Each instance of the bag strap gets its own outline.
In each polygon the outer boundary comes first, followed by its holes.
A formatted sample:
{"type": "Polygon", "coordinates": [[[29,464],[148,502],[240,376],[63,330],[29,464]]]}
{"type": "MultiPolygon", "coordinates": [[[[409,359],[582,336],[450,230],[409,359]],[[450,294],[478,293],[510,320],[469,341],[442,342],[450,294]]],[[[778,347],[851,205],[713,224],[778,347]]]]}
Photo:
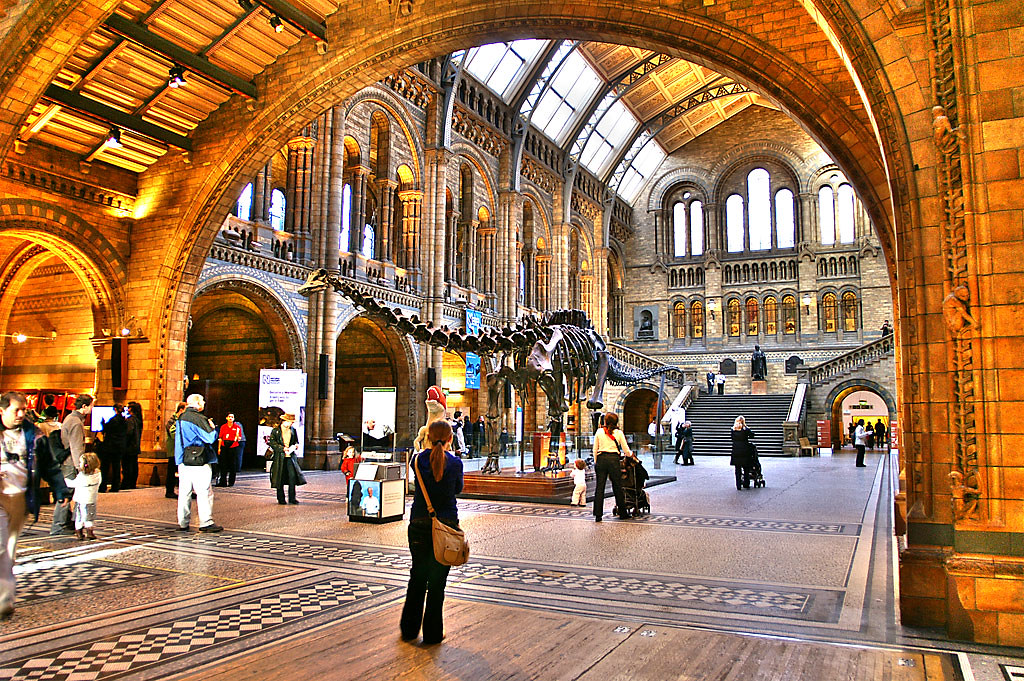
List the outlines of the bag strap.
{"type": "Polygon", "coordinates": [[[417,481],[425,500],[428,510],[429,516],[434,519],[435,516],[435,512],[428,494],[423,483],[418,464],[422,454],[418,454],[414,460],[413,465],[417,481]]]}

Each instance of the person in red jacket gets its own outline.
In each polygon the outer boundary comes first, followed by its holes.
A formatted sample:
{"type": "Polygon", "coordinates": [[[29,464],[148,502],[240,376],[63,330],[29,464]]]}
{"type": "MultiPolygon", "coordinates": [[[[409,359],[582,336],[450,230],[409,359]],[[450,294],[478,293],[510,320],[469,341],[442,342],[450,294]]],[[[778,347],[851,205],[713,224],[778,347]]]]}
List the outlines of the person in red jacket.
{"type": "Polygon", "coordinates": [[[241,426],[235,420],[234,414],[230,413],[226,415],[226,422],[220,427],[218,435],[218,442],[219,480],[216,486],[225,487],[234,485],[238,461],[240,452],[239,447],[244,438],[241,426]]]}

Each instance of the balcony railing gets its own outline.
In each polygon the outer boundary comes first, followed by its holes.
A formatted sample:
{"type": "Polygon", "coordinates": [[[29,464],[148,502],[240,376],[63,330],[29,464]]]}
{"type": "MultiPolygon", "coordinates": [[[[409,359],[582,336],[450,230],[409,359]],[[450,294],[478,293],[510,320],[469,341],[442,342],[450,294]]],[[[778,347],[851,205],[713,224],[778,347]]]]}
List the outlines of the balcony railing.
{"type": "Polygon", "coordinates": [[[895,341],[893,335],[887,335],[818,365],[806,368],[798,368],[798,380],[814,385],[826,382],[833,378],[855,370],[893,354],[895,350],[895,341]]]}

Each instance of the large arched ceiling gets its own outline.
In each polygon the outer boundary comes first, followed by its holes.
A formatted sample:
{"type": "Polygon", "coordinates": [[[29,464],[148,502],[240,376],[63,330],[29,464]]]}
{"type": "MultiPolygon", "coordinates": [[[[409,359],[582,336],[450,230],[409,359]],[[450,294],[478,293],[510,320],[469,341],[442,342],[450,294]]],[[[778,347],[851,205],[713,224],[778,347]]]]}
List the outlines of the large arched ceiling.
{"type": "MultiPolygon", "coordinates": [[[[168,152],[192,150],[192,131],[232,96],[251,100],[260,95],[254,83],[257,76],[305,36],[312,36],[324,50],[329,49],[325,19],[339,8],[330,0],[126,0],[85,35],[32,106],[17,133],[19,145],[33,141],[71,151],[84,162],[100,161],[142,173],[168,152]],[[182,68],[185,84],[177,88],[170,77],[174,68],[182,68]],[[110,142],[112,128],[118,128],[120,146],[110,142]]],[[[600,103],[611,90],[641,126],[620,145],[628,148],[645,130],[656,141],[657,154],[670,153],[753,103],[771,105],[767,99],[737,83],[734,90],[710,93],[714,86],[735,84],[708,67],[636,47],[584,41],[578,50],[603,83],[587,106],[593,129],[600,119],[600,103]]],[[[610,155],[606,163],[589,168],[603,181],[609,181],[617,167],[620,175],[636,156],[623,148],[610,155]]],[[[579,122],[575,131],[561,146],[570,154],[574,140],[583,145],[592,133],[579,122]]],[[[550,53],[540,49],[532,66],[537,77],[550,53]]],[[[518,89],[529,88],[536,80],[525,79],[518,89]]]]}

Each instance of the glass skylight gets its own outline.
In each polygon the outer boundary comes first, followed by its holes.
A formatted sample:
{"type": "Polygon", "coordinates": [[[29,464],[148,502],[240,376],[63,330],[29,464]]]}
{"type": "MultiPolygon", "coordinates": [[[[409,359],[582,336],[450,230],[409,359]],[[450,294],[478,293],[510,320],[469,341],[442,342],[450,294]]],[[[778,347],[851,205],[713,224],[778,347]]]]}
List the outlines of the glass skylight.
{"type": "Polygon", "coordinates": [[[559,145],[563,144],[571,129],[601,85],[601,79],[578,52],[573,52],[566,59],[562,66],[553,78],[551,86],[540,99],[533,114],[532,124],[559,145]]]}
{"type": "Polygon", "coordinates": [[[608,109],[597,125],[586,144],[581,157],[582,164],[598,176],[603,176],[607,170],[609,165],[615,158],[615,149],[623,144],[637,128],[639,123],[619,100],[608,109]]]}
{"type": "Polygon", "coordinates": [[[666,155],[657,142],[651,142],[642,148],[626,171],[616,193],[625,201],[631,204],[635,201],[644,185],[665,159],[666,155]]]}
{"type": "Polygon", "coordinates": [[[508,102],[532,66],[534,61],[549,42],[544,40],[522,40],[509,43],[497,43],[486,45],[470,50],[467,54],[464,68],[476,78],[508,102]]]}

